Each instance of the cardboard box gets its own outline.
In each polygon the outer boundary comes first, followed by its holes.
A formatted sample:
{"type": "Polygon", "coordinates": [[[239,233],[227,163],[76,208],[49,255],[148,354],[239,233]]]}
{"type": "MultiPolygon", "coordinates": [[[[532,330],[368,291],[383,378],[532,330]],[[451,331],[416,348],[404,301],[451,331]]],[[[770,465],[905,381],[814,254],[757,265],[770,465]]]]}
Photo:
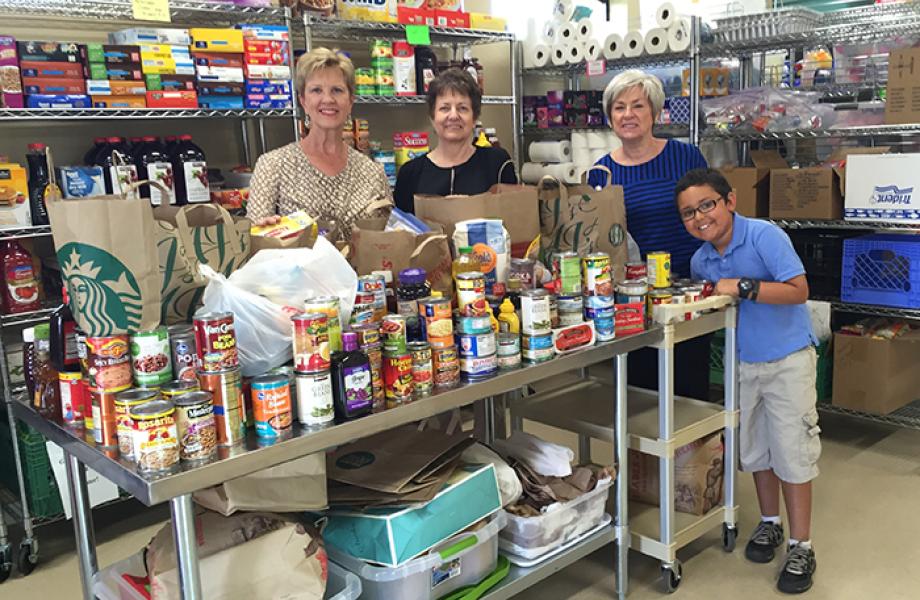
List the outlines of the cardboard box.
{"type": "Polygon", "coordinates": [[[84,79],[51,78],[45,78],[23,77],[22,82],[24,94],[86,94],[86,85],[84,79]]]}
{"type": "Polygon", "coordinates": [[[93,108],[147,108],[146,95],[127,95],[123,96],[113,95],[92,96],[93,108]]]}
{"type": "MultiPolygon", "coordinates": [[[[770,173],[769,208],[769,217],[776,219],[821,219],[838,220],[842,218],[843,206],[839,172],[829,167],[812,167],[799,169],[785,168],[773,168],[770,173]]],[[[782,160],[777,153],[776,157],[782,160]]]]}
{"type": "Polygon", "coordinates": [[[920,121],[920,48],[904,48],[897,50],[892,50],[889,55],[888,72],[888,82],[885,112],[885,124],[896,124],[915,123],[920,121]]]}
{"type": "Polygon", "coordinates": [[[25,61],[64,62],[83,63],[85,53],[84,49],[80,44],[74,43],[41,42],[35,41],[27,41],[25,42],[17,42],[17,51],[20,59],[25,61]]]}
{"type": "Polygon", "coordinates": [[[109,34],[109,39],[111,43],[125,45],[158,44],[164,44],[188,47],[191,43],[191,38],[187,29],[159,28],[142,27],[123,30],[109,34]]]}
{"type": "Polygon", "coordinates": [[[274,53],[278,52],[285,53],[289,53],[289,43],[285,41],[275,41],[252,39],[244,39],[244,53],[274,53]]]}
{"type": "Polygon", "coordinates": [[[268,25],[246,24],[240,24],[235,27],[241,30],[244,40],[251,40],[274,41],[288,42],[290,38],[288,28],[282,25],[268,25]]]}
{"type": "Polygon", "coordinates": [[[20,68],[22,77],[43,77],[63,79],[83,79],[86,75],[84,67],[81,63],[46,61],[21,61],[20,68]]]}
{"type": "Polygon", "coordinates": [[[18,164],[0,162],[0,229],[14,228],[31,225],[31,215],[29,201],[28,178],[26,169],[18,164]]]}
{"type": "Polygon", "coordinates": [[[245,78],[243,68],[228,68],[201,66],[196,66],[196,75],[199,82],[245,83],[245,78]]]}
{"type": "Polygon", "coordinates": [[[399,6],[397,10],[397,19],[399,23],[404,24],[435,26],[436,18],[435,12],[426,8],[411,8],[399,6]]]}
{"type": "Polygon", "coordinates": [[[770,170],[776,168],[783,169],[788,167],[787,162],[774,151],[752,150],[750,154],[754,167],[723,167],[719,169],[731,185],[735,193],[737,201],[736,211],[740,214],[747,217],[768,217],[770,213],[770,170]]]}
{"type": "Polygon", "coordinates": [[[131,64],[138,64],[141,60],[141,53],[138,45],[118,45],[86,44],[86,60],[90,63],[96,63],[116,65],[131,64]]]}
{"type": "Polygon", "coordinates": [[[290,61],[290,57],[287,51],[275,51],[271,52],[246,52],[244,55],[244,60],[246,64],[257,65],[289,65],[290,61]]]}
{"type": "Polygon", "coordinates": [[[225,28],[193,28],[188,31],[192,38],[192,42],[191,46],[194,51],[204,52],[241,53],[244,51],[243,42],[243,35],[241,30],[225,28]]]}
{"type": "Polygon", "coordinates": [[[903,223],[907,222],[920,223],[920,153],[904,154],[856,155],[847,158],[845,176],[847,194],[845,198],[844,218],[880,222],[903,223]]]}
{"type": "Polygon", "coordinates": [[[146,59],[141,62],[141,70],[143,74],[187,75],[195,75],[195,66],[191,59],[186,62],[178,62],[171,58],[167,59],[146,59]]]}
{"type": "Polygon", "coordinates": [[[470,14],[462,11],[457,11],[435,10],[435,23],[437,27],[456,28],[470,28],[470,14]]]}
{"type": "Polygon", "coordinates": [[[191,62],[191,52],[188,46],[181,46],[165,44],[143,44],[139,46],[140,50],[141,59],[149,58],[150,59],[173,59],[182,62],[191,62]]]}
{"type": "Polygon", "coordinates": [[[26,104],[28,108],[91,108],[92,104],[91,98],[86,95],[55,95],[35,94],[26,97],[26,104]]]}
{"type": "Polygon", "coordinates": [[[21,84],[21,74],[16,42],[14,38],[7,36],[0,36],[0,108],[23,108],[25,102],[21,84]]]}
{"type": "Polygon", "coordinates": [[[243,58],[244,55],[239,53],[212,53],[192,52],[192,62],[197,66],[203,66],[223,68],[242,68],[244,63],[243,58]]]}
{"type": "Polygon", "coordinates": [[[152,74],[145,74],[144,79],[148,91],[195,91],[196,77],[193,75],[152,74]]]}
{"type": "Polygon", "coordinates": [[[56,168],[58,183],[62,191],[64,198],[78,198],[105,195],[104,178],[102,167],[96,166],[64,166],[56,168]]]}
{"type": "Polygon", "coordinates": [[[473,29],[503,31],[507,30],[507,23],[505,19],[487,14],[483,13],[471,12],[470,15],[470,27],[473,29]]]}
{"type": "Polygon", "coordinates": [[[245,108],[250,109],[286,109],[292,107],[292,100],[290,95],[248,95],[245,99],[245,108]]]}
{"type": "Polygon", "coordinates": [[[247,81],[245,85],[245,93],[248,95],[258,95],[262,94],[277,95],[282,94],[291,95],[291,82],[283,80],[263,80],[259,81],[247,81]]]}
{"type": "Polygon", "coordinates": [[[336,0],[336,13],[339,18],[349,20],[355,20],[377,22],[397,22],[397,0],[375,0],[371,2],[367,0],[336,0]]]}
{"type": "Polygon", "coordinates": [[[200,107],[215,110],[242,110],[244,107],[244,100],[242,96],[212,96],[200,95],[198,98],[198,103],[200,107]]]}
{"type": "Polygon", "coordinates": [[[146,94],[147,108],[198,108],[198,101],[197,94],[193,91],[148,91],[146,94]]]}
{"type": "Polygon", "coordinates": [[[916,400],[920,381],[920,371],[916,367],[920,360],[920,331],[914,331],[892,340],[879,340],[866,337],[834,334],[834,360],[832,404],[846,408],[876,414],[887,414],[916,400]]]}
{"type": "Polygon", "coordinates": [[[235,83],[231,82],[226,83],[222,82],[198,82],[196,88],[200,95],[223,96],[236,96],[243,97],[246,93],[246,85],[238,82],[235,83]]]}
{"type": "Polygon", "coordinates": [[[116,65],[88,64],[89,75],[89,79],[98,80],[131,81],[143,81],[143,73],[140,65],[116,65]]]}
{"type": "Polygon", "coordinates": [[[291,70],[289,66],[285,65],[254,65],[248,64],[244,66],[245,70],[246,79],[257,80],[265,80],[278,79],[287,80],[291,79],[291,70]]]}
{"type": "Polygon", "coordinates": [[[144,82],[140,81],[120,81],[98,80],[86,80],[87,93],[92,96],[102,96],[111,95],[120,96],[145,95],[147,90],[144,82]]]}

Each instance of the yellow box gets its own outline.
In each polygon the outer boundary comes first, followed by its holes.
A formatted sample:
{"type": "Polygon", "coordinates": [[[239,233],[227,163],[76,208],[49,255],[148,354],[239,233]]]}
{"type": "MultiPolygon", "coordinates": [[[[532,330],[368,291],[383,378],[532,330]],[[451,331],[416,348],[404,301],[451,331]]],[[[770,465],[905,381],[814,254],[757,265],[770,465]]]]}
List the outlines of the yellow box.
{"type": "Polygon", "coordinates": [[[397,0],[384,0],[380,2],[372,4],[368,4],[366,0],[336,0],[336,10],[339,18],[349,20],[355,20],[377,22],[387,22],[394,23],[398,22],[397,15],[397,0]]]}
{"type": "Polygon", "coordinates": [[[474,13],[470,13],[470,28],[473,29],[489,30],[502,31],[506,31],[507,27],[506,19],[483,13],[474,13]]]}
{"type": "Polygon", "coordinates": [[[244,47],[242,30],[225,28],[192,28],[188,31],[192,39],[191,50],[202,52],[244,53],[244,47]]]}
{"type": "Polygon", "coordinates": [[[4,163],[0,162],[0,203],[6,202],[11,203],[18,202],[17,197],[22,197],[28,200],[28,179],[26,169],[19,164],[11,163],[4,163]]]}

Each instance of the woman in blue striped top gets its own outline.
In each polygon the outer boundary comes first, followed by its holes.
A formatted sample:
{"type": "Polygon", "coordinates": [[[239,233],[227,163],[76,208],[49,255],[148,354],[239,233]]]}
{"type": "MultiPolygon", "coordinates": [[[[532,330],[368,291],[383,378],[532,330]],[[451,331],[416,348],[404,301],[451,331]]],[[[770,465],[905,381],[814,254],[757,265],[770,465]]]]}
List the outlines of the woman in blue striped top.
{"type": "MultiPolygon", "coordinates": [[[[628,70],[613,78],[603,93],[603,107],[612,129],[623,145],[596,162],[612,172],[612,183],[623,187],[628,231],[636,242],[644,260],[649,252],[666,251],[671,255],[672,277],[690,277],[690,257],[702,243],[688,234],[675,208],[674,193],[676,183],[688,171],[709,166],[697,147],[682,142],[653,137],[653,126],[663,107],[665,96],[662,85],[658,78],[638,70],[628,70]]],[[[675,390],[677,394],[706,399],[708,395],[708,378],[709,338],[696,342],[689,342],[679,345],[675,357],[675,390]]],[[[630,383],[644,387],[656,387],[653,352],[649,359],[637,356],[630,363],[630,383]]],[[[607,174],[595,169],[588,178],[592,186],[605,185],[607,174]]]]}

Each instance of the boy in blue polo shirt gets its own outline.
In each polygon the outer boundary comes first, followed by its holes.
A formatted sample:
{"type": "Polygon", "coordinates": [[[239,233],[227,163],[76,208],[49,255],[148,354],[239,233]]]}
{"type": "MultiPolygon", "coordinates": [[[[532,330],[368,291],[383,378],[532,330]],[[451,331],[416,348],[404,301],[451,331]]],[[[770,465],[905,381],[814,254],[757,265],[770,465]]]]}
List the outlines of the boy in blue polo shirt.
{"type": "Polygon", "coordinates": [[[740,362],[740,459],[742,470],[752,472],[762,517],[745,550],[748,559],[762,564],[772,561],[784,538],[779,502],[781,488],[790,524],[789,548],[776,586],[784,593],[802,593],[811,588],[816,562],[810,539],[812,481],[818,474],[817,461],[821,450],[816,405],[816,342],[807,308],[808,286],[803,266],[787,235],[776,225],[735,214],[736,198],[729,183],[716,169],[697,169],[688,172],[675,187],[675,198],[681,219],[690,235],[707,242],[696,251],[691,260],[692,277],[714,281],[716,293],[739,297],[738,340],[740,362]]]}

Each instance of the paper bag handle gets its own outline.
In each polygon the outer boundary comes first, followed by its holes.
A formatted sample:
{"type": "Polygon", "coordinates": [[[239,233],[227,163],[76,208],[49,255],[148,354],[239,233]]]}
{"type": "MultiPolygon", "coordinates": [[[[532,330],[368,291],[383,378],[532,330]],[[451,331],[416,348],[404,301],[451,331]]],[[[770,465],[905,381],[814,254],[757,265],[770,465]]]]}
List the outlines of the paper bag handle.
{"type": "Polygon", "coordinates": [[[513,161],[509,159],[504,162],[499,169],[497,179],[497,183],[500,184],[502,183],[502,176],[505,168],[511,165],[514,174],[517,180],[520,181],[520,179],[518,176],[516,168],[513,161]]]}
{"type": "Polygon", "coordinates": [[[388,198],[380,198],[382,199],[375,200],[371,202],[364,208],[364,212],[369,214],[376,210],[380,209],[395,206],[392,200],[388,198]]]}
{"type": "Polygon", "coordinates": [[[594,165],[584,170],[582,174],[582,182],[587,183],[588,176],[591,171],[596,170],[600,170],[607,174],[607,181],[605,187],[612,185],[612,174],[611,170],[607,167],[603,165],[594,165]]]}
{"type": "Polygon", "coordinates": [[[432,241],[437,240],[447,240],[447,234],[436,234],[427,238],[420,243],[412,253],[410,256],[410,260],[417,258],[432,241]]]}

